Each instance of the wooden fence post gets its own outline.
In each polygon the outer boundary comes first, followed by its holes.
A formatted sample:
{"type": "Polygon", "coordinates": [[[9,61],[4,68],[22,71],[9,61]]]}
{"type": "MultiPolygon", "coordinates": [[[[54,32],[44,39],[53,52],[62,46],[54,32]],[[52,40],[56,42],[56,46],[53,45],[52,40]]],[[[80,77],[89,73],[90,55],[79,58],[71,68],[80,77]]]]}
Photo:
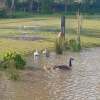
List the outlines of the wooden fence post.
{"type": "Polygon", "coordinates": [[[61,16],[61,33],[65,39],[65,16],[61,16]]]}

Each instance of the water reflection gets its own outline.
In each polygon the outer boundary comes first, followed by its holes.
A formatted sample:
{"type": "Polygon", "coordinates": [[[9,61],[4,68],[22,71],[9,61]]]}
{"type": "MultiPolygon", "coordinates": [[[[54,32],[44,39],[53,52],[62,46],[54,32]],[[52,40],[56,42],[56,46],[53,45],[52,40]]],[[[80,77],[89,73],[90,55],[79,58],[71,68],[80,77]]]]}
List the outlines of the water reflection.
{"type": "MultiPolygon", "coordinates": [[[[16,84],[15,82],[14,87],[15,92],[16,90],[16,99],[13,100],[20,100],[28,100],[26,99],[32,100],[35,98],[34,100],[100,100],[97,98],[100,98],[100,91],[99,93],[96,89],[97,86],[100,82],[100,56],[99,51],[100,53],[100,48],[96,48],[94,49],[85,50],[80,53],[72,53],[68,52],[63,54],[63,56],[59,55],[59,56],[54,53],[51,53],[51,55],[49,58],[43,57],[45,56],[40,57],[39,62],[41,63],[37,63],[40,68],[39,70],[33,71],[35,70],[23,72],[23,80],[20,82],[16,84]],[[74,60],[73,65],[72,70],[65,71],[63,70],[56,70],[49,72],[51,73],[47,73],[43,70],[43,65],[46,64],[49,66],[51,66],[57,64],[68,64],[68,61],[70,57],[74,57],[75,58],[75,62],[74,60]],[[23,99],[20,99],[21,98],[23,99]]],[[[30,61],[34,59],[30,57],[30,61]]]]}

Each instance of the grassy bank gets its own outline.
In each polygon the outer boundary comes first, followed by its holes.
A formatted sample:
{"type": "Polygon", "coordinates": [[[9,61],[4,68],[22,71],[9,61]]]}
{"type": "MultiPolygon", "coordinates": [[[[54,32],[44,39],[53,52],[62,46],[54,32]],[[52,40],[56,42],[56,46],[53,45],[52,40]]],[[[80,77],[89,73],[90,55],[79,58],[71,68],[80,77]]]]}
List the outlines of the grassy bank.
{"type": "MultiPolygon", "coordinates": [[[[47,39],[39,41],[28,41],[18,40],[4,39],[0,39],[0,56],[4,55],[5,52],[10,51],[15,51],[23,54],[27,54],[33,52],[36,48],[40,49],[44,49],[45,47],[52,48],[54,46],[54,42],[57,36],[56,33],[60,31],[60,16],[36,16],[29,18],[11,19],[0,19],[0,36],[7,36],[12,35],[10,36],[19,35],[25,33],[29,34],[30,35],[37,35],[46,37],[47,39]]],[[[82,25],[81,38],[82,46],[85,47],[89,47],[100,46],[100,20],[98,16],[94,18],[92,17],[94,16],[88,16],[88,18],[84,16],[82,19],[82,25]]],[[[76,35],[77,21],[75,16],[70,16],[72,17],[67,16],[66,19],[66,38],[70,39],[71,38],[76,37],[76,35]]]]}

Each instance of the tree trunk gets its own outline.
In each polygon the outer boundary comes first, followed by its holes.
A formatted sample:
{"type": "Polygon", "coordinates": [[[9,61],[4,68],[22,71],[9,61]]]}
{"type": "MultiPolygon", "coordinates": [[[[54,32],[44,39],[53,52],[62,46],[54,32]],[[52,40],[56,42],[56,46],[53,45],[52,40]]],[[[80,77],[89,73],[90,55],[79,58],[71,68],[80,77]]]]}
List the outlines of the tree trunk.
{"type": "Polygon", "coordinates": [[[33,6],[33,1],[35,0],[30,0],[29,9],[30,12],[32,12],[33,8],[32,10],[33,6]]]}
{"type": "Polygon", "coordinates": [[[40,13],[40,0],[35,1],[37,2],[37,13],[40,13]]]}
{"type": "Polygon", "coordinates": [[[12,0],[11,7],[12,12],[14,9],[15,11],[15,0],[12,0]]]}
{"type": "Polygon", "coordinates": [[[11,16],[14,10],[15,12],[15,0],[12,0],[10,10],[11,16]]]}
{"type": "Polygon", "coordinates": [[[68,3],[67,5],[67,0],[65,0],[65,15],[67,12],[67,7],[68,3]]]}

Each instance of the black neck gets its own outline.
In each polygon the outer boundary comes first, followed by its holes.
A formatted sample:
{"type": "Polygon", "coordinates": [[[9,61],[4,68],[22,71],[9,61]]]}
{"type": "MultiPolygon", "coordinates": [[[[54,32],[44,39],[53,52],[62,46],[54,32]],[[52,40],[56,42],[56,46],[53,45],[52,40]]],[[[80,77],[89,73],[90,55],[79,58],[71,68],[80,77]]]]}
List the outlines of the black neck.
{"type": "Polygon", "coordinates": [[[72,60],[70,58],[69,62],[69,66],[72,67],[72,60]]]}

